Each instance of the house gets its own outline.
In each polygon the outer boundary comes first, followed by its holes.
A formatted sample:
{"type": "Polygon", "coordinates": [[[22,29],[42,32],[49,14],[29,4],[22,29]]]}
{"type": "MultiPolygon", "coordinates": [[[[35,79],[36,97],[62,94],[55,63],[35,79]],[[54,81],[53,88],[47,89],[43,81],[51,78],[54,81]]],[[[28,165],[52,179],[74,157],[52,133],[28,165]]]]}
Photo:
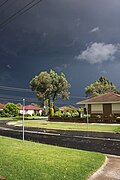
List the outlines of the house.
{"type": "Polygon", "coordinates": [[[3,109],[5,105],[1,103],[0,104],[0,110],[4,110],[3,109]]]}
{"type": "Polygon", "coordinates": [[[84,105],[87,107],[88,107],[88,112],[91,116],[98,115],[102,115],[103,117],[107,117],[120,115],[120,94],[110,93],[106,93],[92,98],[90,98],[86,100],[78,102],[77,104],[84,105]]]}
{"type": "MultiPolygon", "coordinates": [[[[34,113],[34,115],[38,115],[38,113],[41,117],[43,109],[44,108],[42,108],[35,106],[31,105],[28,105],[24,106],[24,109],[25,113],[24,114],[27,114],[31,115],[31,117],[34,113]]],[[[23,107],[21,107],[20,108],[20,114],[23,114],[23,108],[23,107]]]]}

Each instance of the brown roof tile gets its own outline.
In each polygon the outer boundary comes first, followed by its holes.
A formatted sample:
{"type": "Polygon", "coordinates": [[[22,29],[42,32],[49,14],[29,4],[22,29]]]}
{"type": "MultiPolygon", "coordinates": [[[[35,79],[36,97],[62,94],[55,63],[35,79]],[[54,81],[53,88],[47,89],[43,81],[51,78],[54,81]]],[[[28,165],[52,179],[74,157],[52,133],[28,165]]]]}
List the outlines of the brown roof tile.
{"type": "Polygon", "coordinates": [[[86,100],[78,102],[77,104],[87,104],[102,103],[115,103],[119,102],[120,104],[120,95],[119,94],[111,93],[106,93],[92,98],[90,98],[86,100]]]}
{"type": "MultiPolygon", "coordinates": [[[[36,106],[30,105],[26,105],[24,108],[26,110],[42,110],[44,109],[36,106]]],[[[23,108],[23,107],[20,107],[21,111],[23,108]]]]}
{"type": "Polygon", "coordinates": [[[0,104],[0,109],[3,109],[5,105],[1,103],[0,104]]]}
{"type": "Polygon", "coordinates": [[[64,106],[59,108],[60,111],[64,111],[75,110],[77,108],[70,106],[71,107],[67,106],[64,106]]]}

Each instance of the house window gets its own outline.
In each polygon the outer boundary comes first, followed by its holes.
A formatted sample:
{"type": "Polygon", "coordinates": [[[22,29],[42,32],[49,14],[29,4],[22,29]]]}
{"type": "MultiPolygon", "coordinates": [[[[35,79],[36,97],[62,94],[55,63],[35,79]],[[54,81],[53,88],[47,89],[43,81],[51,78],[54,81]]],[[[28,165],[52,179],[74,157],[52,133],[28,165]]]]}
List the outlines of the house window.
{"type": "Polygon", "coordinates": [[[102,114],[103,112],[103,105],[101,104],[92,104],[91,107],[91,113],[94,114],[102,114]]]}
{"type": "Polygon", "coordinates": [[[120,113],[120,104],[112,104],[112,112],[115,113],[120,113]]]}

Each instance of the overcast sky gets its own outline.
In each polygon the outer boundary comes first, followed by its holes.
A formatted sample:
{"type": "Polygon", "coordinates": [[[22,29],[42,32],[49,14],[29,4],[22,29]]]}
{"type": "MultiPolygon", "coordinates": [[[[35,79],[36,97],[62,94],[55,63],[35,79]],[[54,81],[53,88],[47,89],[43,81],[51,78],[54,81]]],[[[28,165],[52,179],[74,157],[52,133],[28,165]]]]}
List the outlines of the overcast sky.
{"type": "MultiPolygon", "coordinates": [[[[0,60],[0,85],[25,88],[29,88],[29,82],[34,76],[39,74],[42,71],[48,71],[52,69],[59,73],[64,72],[71,85],[71,90],[70,88],[71,95],[78,96],[85,96],[84,92],[84,88],[98,79],[101,75],[105,75],[111,81],[120,89],[120,23],[119,19],[120,15],[120,0],[58,0],[44,0],[32,9],[24,14],[18,17],[6,26],[4,30],[2,30],[1,25],[2,22],[26,5],[30,0],[20,1],[22,0],[12,0],[7,2],[4,6],[0,7],[0,60]]],[[[1,4],[5,1],[1,0],[1,4]]],[[[77,103],[80,99],[76,99],[77,103]]]]}

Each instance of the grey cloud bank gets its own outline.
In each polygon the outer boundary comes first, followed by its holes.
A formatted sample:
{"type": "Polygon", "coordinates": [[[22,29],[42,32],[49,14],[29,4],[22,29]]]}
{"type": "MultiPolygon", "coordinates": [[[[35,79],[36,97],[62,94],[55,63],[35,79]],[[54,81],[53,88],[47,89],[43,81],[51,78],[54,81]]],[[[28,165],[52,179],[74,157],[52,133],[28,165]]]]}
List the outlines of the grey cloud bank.
{"type": "MultiPolygon", "coordinates": [[[[119,78],[119,71],[120,65],[119,61],[120,57],[119,51],[120,37],[120,23],[117,21],[120,16],[120,1],[118,0],[78,0],[62,0],[58,1],[54,0],[43,0],[40,4],[32,9],[32,10],[21,16],[8,25],[5,30],[0,32],[0,37],[1,41],[0,46],[0,84],[5,85],[28,88],[29,86],[29,82],[33,76],[37,75],[41,71],[48,71],[52,68],[58,72],[63,71],[66,75],[71,84],[71,95],[84,96],[84,88],[95,80],[99,78],[100,75],[107,74],[108,78],[119,86],[120,83],[119,78]]],[[[12,1],[4,7],[0,9],[0,23],[7,17],[20,8],[24,6],[24,2],[12,1]]],[[[25,0],[26,3],[31,1],[25,0]]]]}

